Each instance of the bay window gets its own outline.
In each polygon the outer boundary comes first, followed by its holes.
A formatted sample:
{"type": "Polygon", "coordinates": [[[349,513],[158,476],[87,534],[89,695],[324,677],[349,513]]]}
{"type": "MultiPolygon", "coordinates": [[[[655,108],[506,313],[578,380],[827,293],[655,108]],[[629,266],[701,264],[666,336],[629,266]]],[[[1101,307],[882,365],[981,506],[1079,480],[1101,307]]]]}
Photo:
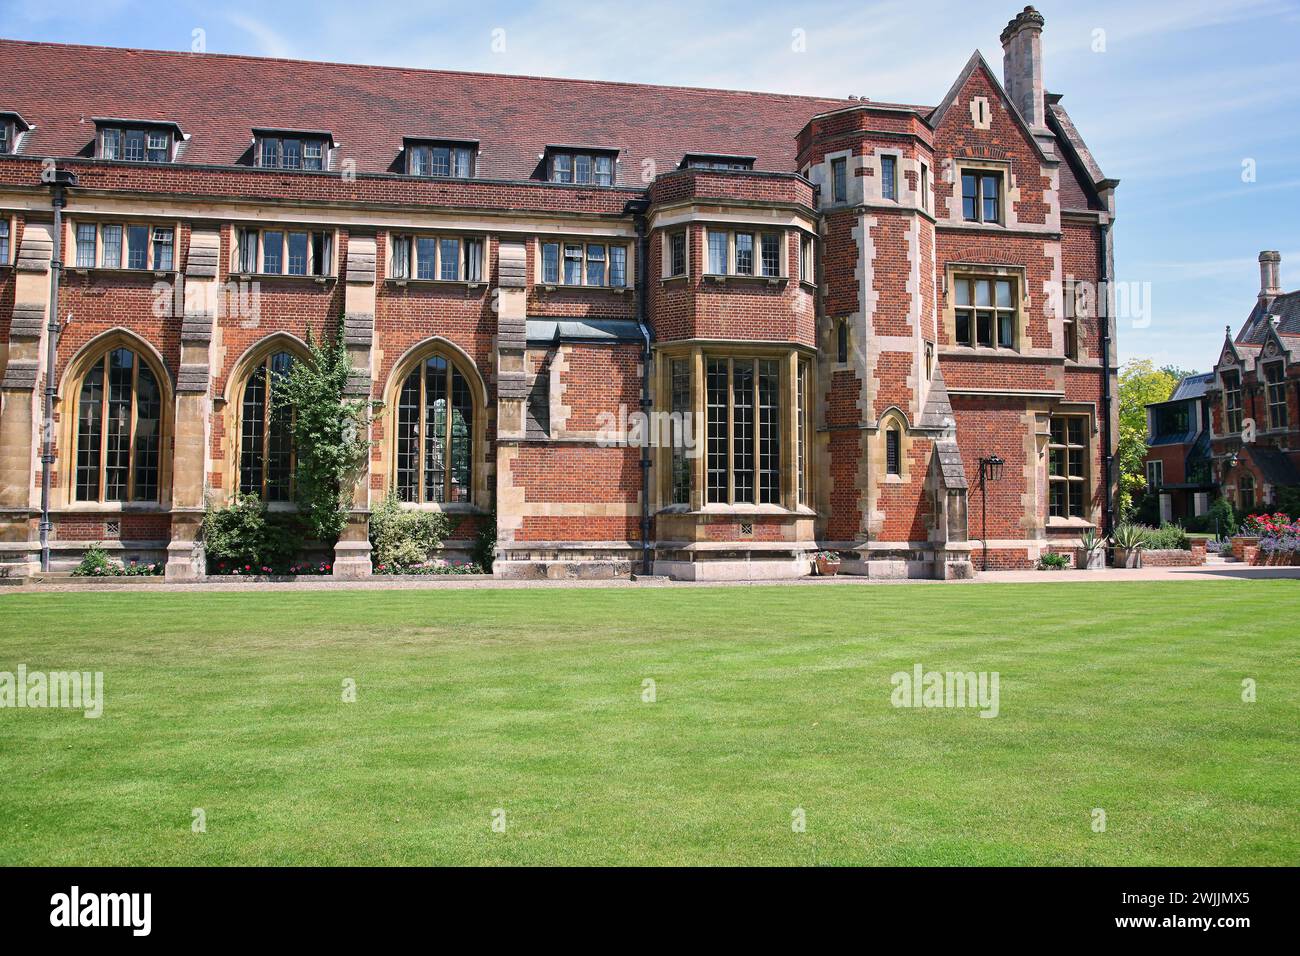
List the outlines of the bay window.
{"type": "Polygon", "coordinates": [[[767,505],[793,509],[810,500],[808,457],[812,442],[811,406],[812,366],[810,358],[773,347],[730,353],[702,345],[686,351],[671,347],[661,366],[660,393],[672,428],[671,447],[663,451],[661,493],[670,505],[742,507],[767,505]]]}
{"type": "Polygon", "coordinates": [[[732,230],[710,229],[706,233],[707,251],[707,274],[713,276],[755,276],[769,278],[781,278],[784,274],[784,234],[777,232],[757,232],[749,230],[732,230]]]}
{"type": "Polygon", "coordinates": [[[781,492],[780,362],[774,359],[728,358],[707,357],[706,362],[706,400],[707,502],[711,504],[779,504],[781,492]]]}

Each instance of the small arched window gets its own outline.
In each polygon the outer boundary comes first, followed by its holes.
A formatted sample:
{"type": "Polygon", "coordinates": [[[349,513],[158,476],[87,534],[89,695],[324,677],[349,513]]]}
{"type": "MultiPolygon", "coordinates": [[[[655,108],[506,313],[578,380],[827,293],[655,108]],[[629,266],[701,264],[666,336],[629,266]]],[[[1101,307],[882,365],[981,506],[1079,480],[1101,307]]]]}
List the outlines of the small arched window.
{"type": "Polygon", "coordinates": [[[469,380],[453,361],[441,354],[432,354],[416,364],[401,382],[397,404],[395,462],[396,493],[402,501],[425,503],[470,502],[472,482],[474,402],[469,380]]]}
{"type": "Polygon", "coordinates": [[[77,501],[123,502],[128,501],[157,501],[159,494],[162,394],[157,373],[140,354],[124,346],[109,350],[86,371],[77,393],[75,471],[75,496],[77,501]]]}
{"type": "Polygon", "coordinates": [[[886,432],[886,454],[887,474],[892,475],[901,475],[901,435],[899,429],[895,426],[890,426],[886,432]]]}
{"type": "Polygon", "coordinates": [[[252,370],[245,383],[240,404],[240,443],[239,488],[241,494],[256,495],[267,502],[288,501],[293,497],[294,452],[293,439],[293,410],[278,401],[276,392],[289,373],[294,359],[288,352],[278,351],[264,357],[252,370]]]}

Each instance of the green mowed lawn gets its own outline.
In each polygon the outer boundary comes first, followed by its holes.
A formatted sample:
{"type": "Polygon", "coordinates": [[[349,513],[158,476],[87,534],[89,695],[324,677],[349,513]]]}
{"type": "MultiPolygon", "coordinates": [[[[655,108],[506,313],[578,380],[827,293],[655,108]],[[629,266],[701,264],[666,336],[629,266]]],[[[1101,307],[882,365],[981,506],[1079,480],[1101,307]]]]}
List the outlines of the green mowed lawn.
{"type": "Polygon", "coordinates": [[[106,702],[100,720],[67,710],[0,709],[0,864],[1300,864],[1300,588],[1295,581],[1235,582],[676,589],[11,594],[0,596],[0,669],[103,671],[106,702]],[[891,706],[892,673],[924,669],[999,672],[999,716],[986,720],[974,709],[902,709],[891,706]],[[1242,679],[1257,681],[1257,702],[1242,702],[1242,679]],[[191,832],[194,809],[203,809],[207,832],[191,832]],[[1105,810],[1105,832],[1093,832],[1094,809],[1105,810]],[[356,681],[356,702],[343,701],[345,681],[356,681]],[[797,808],[807,821],[803,833],[791,826],[797,808]]]}

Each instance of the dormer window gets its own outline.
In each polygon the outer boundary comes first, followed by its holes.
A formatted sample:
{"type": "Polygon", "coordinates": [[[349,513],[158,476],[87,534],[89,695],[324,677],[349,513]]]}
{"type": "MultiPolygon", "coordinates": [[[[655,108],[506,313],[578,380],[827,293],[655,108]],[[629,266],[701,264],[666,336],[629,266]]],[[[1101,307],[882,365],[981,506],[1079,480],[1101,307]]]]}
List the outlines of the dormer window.
{"type": "Polygon", "coordinates": [[[0,112],[0,154],[12,154],[16,152],[19,139],[23,133],[31,127],[15,112],[0,112]]]}
{"type": "Polygon", "coordinates": [[[571,184],[610,186],[615,183],[615,164],[616,150],[579,150],[567,147],[549,147],[548,152],[548,177],[551,182],[571,184]]]}
{"type": "Polygon", "coordinates": [[[729,170],[736,171],[753,170],[755,158],[746,156],[736,156],[724,154],[698,154],[688,153],[683,158],[680,168],[715,170],[729,170]]]}
{"type": "Polygon", "coordinates": [[[334,144],[331,134],[325,132],[264,130],[255,130],[254,165],[263,168],[315,171],[326,171],[329,166],[329,150],[334,144]]]}
{"type": "Polygon", "coordinates": [[[181,136],[179,127],[174,124],[98,119],[94,120],[97,127],[98,157],[106,160],[132,162],[169,163],[174,159],[176,145],[181,136]]]}
{"type": "Polygon", "coordinates": [[[475,173],[475,160],[478,143],[434,140],[419,140],[407,139],[406,144],[407,174],[417,176],[472,178],[475,173]]]}

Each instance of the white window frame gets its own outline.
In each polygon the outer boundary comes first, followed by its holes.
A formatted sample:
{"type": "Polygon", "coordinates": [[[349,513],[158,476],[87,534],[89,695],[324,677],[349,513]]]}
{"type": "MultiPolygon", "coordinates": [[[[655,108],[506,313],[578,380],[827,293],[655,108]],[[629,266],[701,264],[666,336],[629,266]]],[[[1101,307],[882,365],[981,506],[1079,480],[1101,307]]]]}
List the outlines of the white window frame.
{"type": "Polygon", "coordinates": [[[470,144],[451,141],[430,140],[409,143],[406,148],[407,174],[423,178],[443,178],[466,179],[474,178],[476,170],[477,149],[470,144]],[[447,150],[447,172],[434,172],[434,150],[447,150]],[[421,168],[424,159],[428,162],[427,172],[421,168]]]}
{"type": "Polygon", "coordinates": [[[546,236],[537,238],[536,252],[537,272],[536,284],[546,287],[565,288],[592,288],[612,290],[625,290],[634,286],[631,244],[623,241],[600,238],[563,236],[546,236]],[[623,263],[624,283],[620,285],[611,285],[611,264],[614,257],[611,251],[616,248],[623,248],[623,263]],[[604,283],[589,283],[592,254],[597,249],[602,250],[604,266],[604,283]],[[546,248],[549,244],[557,246],[557,274],[554,282],[547,279],[545,273],[545,260],[546,248]],[[566,264],[569,260],[578,263],[579,282],[566,282],[566,264]],[[575,258],[568,253],[576,247],[581,254],[575,258]]]}
{"type": "Polygon", "coordinates": [[[616,186],[618,177],[617,158],[613,151],[587,150],[553,150],[547,158],[547,181],[569,185],[604,186],[616,186]],[[599,161],[608,162],[608,182],[599,182],[597,172],[599,161]],[[585,161],[587,179],[579,179],[579,161],[585,161]],[[564,178],[560,178],[562,165],[564,170],[564,178]]]}
{"type": "Polygon", "coordinates": [[[1148,488],[1153,489],[1158,489],[1163,487],[1163,461],[1158,459],[1146,461],[1146,479],[1148,488]]]}
{"type": "Polygon", "coordinates": [[[232,272],[239,275],[275,276],[293,279],[327,279],[337,275],[337,253],[338,243],[336,230],[286,224],[236,227],[233,255],[232,272]],[[289,273],[290,259],[290,235],[306,234],[307,242],[305,273],[289,273]],[[273,272],[266,271],[265,260],[268,234],[280,234],[280,270],[273,272]],[[247,240],[251,237],[257,243],[254,260],[257,269],[252,273],[244,269],[247,240]],[[315,235],[322,236],[322,256],[325,261],[323,272],[317,272],[317,261],[315,235]]]}
{"type": "Polygon", "coordinates": [[[758,227],[730,226],[724,227],[710,226],[706,228],[704,266],[706,276],[717,278],[723,277],[777,281],[788,278],[788,230],[758,227]],[[711,253],[710,235],[725,234],[727,238],[726,271],[721,272],[714,271],[711,253]],[[778,271],[774,274],[765,273],[762,252],[764,236],[776,237],[778,244],[778,271]],[[752,236],[751,259],[751,271],[739,272],[737,268],[737,236],[752,236]]]}
{"type": "Polygon", "coordinates": [[[487,273],[488,237],[480,234],[422,233],[390,233],[387,275],[390,280],[403,282],[436,283],[461,283],[473,286],[482,284],[487,273]],[[431,243],[433,258],[430,275],[421,277],[419,273],[421,240],[431,243]],[[456,273],[454,278],[444,277],[446,243],[455,243],[456,273]],[[400,274],[394,264],[399,245],[403,246],[406,257],[405,275],[400,274]],[[477,255],[470,259],[471,250],[477,245],[477,255]]]}
{"type": "Polygon", "coordinates": [[[78,270],[103,269],[160,274],[177,272],[179,252],[179,223],[163,221],[140,222],[136,221],[99,221],[77,220],[70,223],[72,243],[71,269],[78,270]],[[130,266],[129,230],[143,227],[146,231],[144,266],[130,266]],[[120,234],[117,246],[119,254],[117,264],[105,264],[105,252],[108,247],[104,240],[105,229],[118,229],[120,234]],[[83,264],[84,242],[82,229],[94,229],[93,265],[83,264]],[[159,247],[170,245],[170,264],[159,268],[156,263],[159,247]],[[170,236],[169,242],[163,242],[164,233],[170,236]]]}

